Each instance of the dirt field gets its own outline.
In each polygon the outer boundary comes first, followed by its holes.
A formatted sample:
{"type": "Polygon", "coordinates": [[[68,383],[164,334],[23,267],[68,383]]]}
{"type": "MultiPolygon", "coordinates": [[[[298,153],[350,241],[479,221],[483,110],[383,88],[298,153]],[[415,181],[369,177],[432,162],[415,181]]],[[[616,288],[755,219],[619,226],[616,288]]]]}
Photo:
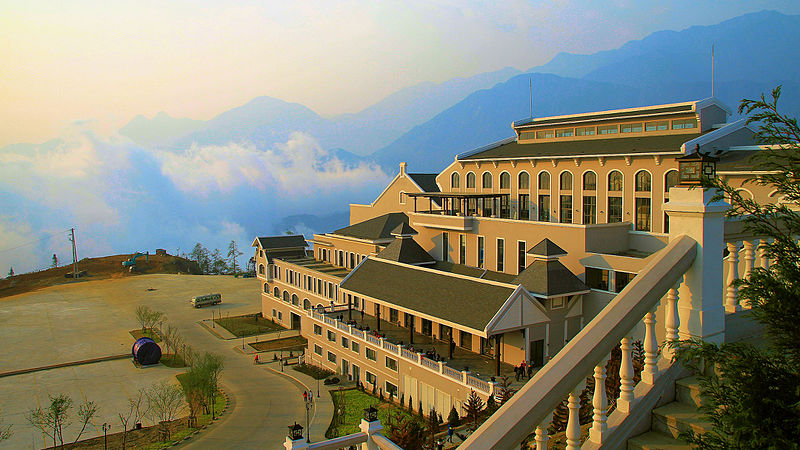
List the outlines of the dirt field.
{"type": "Polygon", "coordinates": [[[72,271],[72,264],[42,271],[23,274],[0,280],[0,299],[10,296],[51,286],[112,278],[130,277],[145,274],[200,274],[200,270],[195,262],[171,255],[161,256],[150,254],[149,257],[141,256],[136,259],[136,272],[130,272],[128,268],[122,266],[122,262],[129,259],[131,255],[117,255],[95,258],[86,258],[78,262],[78,271],[86,271],[86,276],[75,280],[64,276],[72,271]]]}

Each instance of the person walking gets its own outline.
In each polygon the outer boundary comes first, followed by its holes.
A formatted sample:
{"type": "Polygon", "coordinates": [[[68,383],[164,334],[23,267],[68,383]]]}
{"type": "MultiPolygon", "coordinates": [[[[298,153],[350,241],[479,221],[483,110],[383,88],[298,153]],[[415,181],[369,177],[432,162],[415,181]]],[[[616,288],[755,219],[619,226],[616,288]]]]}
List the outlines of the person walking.
{"type": "Polygon", "coordinates": [[[515,365],[514,367],[515,377],[516,381],[520,381],[520,367],[515,365]]]}
{"type": "Polygon", "coordinates": [[[529,380],[532,376],[533,372],[533,368],[532,364],[528,364],[527,369],[527,377],[529,380]]]}
{"type": "Polygon", "coordinates": [[[451,424],[448,424],[448,429],[447,434],[448,438],[448,442],[452,443],[453,442],[452,437],[453,437],[454,431],[451,424]]]}

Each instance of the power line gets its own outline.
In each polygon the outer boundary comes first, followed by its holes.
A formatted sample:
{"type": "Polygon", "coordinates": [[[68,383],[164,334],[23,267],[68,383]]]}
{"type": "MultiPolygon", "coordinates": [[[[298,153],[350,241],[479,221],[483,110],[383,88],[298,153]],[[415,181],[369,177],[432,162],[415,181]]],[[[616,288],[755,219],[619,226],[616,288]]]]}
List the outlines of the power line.
{"type": "Polygon", "coordinates": [[[33,244],[49,239],[52,237],[62,233],[68,232],[72,229],[67,229],[52,233],[42,238],[22,244],[11,248],[0,250],[0,253],[2,253],[14,250],[33,244]]]}

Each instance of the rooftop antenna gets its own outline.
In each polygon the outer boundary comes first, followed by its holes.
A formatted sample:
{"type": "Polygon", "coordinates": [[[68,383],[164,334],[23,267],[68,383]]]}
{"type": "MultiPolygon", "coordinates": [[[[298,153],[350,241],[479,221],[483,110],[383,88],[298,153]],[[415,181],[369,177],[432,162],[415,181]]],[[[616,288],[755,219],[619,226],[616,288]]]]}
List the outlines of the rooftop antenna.
{"type": "Polygon", "coordinates": [[[533,110],[533,106],[532,87],[532,77],[529,77],[529,82],[530,102],[530,116],[531,120],[533,118],[532,114],[533,110]]]}
{"type": "Polygon", "coordinates": [[[714,87],[715,64],[714,49],[714,45],[712,42],[711,57],[711,72],[712,70],[711,79],[711,97],[714,97],[715,92],[714,87]]]}

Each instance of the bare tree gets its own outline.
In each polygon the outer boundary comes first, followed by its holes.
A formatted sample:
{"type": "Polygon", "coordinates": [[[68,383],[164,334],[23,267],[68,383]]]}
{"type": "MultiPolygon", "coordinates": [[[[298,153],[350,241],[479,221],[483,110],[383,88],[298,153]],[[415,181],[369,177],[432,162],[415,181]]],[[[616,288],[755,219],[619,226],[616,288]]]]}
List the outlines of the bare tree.
{"type": "Polygon", "coordinates": [[[151,310],[148,306],[144,305],[140,305],[136,308],[135,313],[137,322],[141,325],[142,331],[143,332],[145,331],[149,323],[149,319],[151,310]]]}
{"type": "Polygon", "coordinates": [[[150,309],[149,311],[147,323],[148,323],[148,327],[152,331],[155,325],[160,322],[166,320],[166,316],[163,312],[150,309]]]}
{"type": "Polygon", "coordinates": [[[122,450],[126,449],[127,437],[127,433],[129,429],[129,423],[132,429],[141,419],[147,411],[147,406],[145,401],[146,397],[144,389],[140,388],[134,397],[129,399],[128,408],[127,412],[125,414],[121,413],[118,414],[123,430],[122,450]]]}
{"type": "Polygon", "coordinates": [[[81,422],[81,429],[73,442],[74,445],[78,441],[85,430],[88,424],[97,414],[98,407],[94,402],[90,401],[85,401],[79,406],[78,415],[81,422]]]}
{"type": "Polygon", "coordinates": [[[12,427],[11,425],[5,426],[3,426],[2,416],[1,418],[0,416],[0,442],[7,440],[13,435],[12,427]]]}
{"type": "Polygon", "coordinates": [[[63,448],[63,428],[70,424],[68,414],[72,404],[72,399],[63,393],[55,397],[48,394],[50,403],[46,410],[40,406],[35,409],[30,410],[25,419],[32,425],[40,430],[47,436],[53,439],[53,447],[57,446],[57,440],[63,448]]]}
{"type": "Polygon", "coordinates": [[[152,386],[147,390],[146,394],[149,417],[159,422],[162,427],[162,431],[168,439],[170,434],[169,428],[169,424],[184,407],[184,397],[181,389],[174,384],[164,380],[152,386]]]}

